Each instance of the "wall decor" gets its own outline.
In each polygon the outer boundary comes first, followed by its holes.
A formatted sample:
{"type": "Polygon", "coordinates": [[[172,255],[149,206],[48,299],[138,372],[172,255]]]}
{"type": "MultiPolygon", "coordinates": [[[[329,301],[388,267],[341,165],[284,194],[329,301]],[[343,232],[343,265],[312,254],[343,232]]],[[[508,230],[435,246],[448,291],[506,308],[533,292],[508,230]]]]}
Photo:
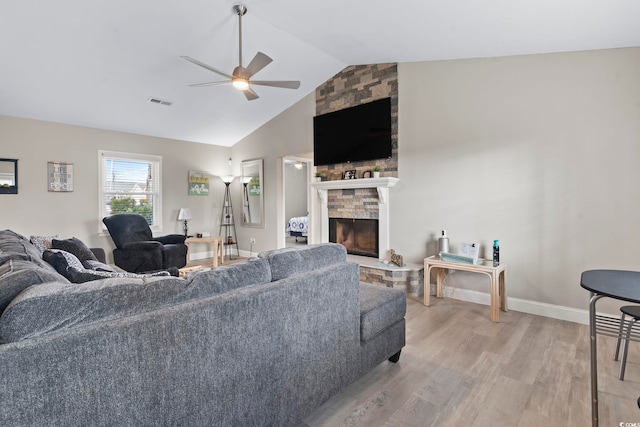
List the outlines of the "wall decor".
{"type": "Polygon", "coordinates": [[[204,172],[193,171],[189,171],[188,180],[188,195],[203,195],[205,196],[209,194],[209,179],[208,175],[204,172]]]}
{"type": "Polygon", "coordinates": [[[347,180],[351,179],[355,179],[357,178],[357,174],[356,170],[346,170],[344,173],[343,179],[347,180]]]}
{"type": "Polygon", "coordinates": [[[390,249],[389,251],[390,255],[390,262],[394,264],[399,267],[403,267],[404,266],[403,257],[402,255],[396,253],[394,249],[390,249]]]}
{"type": "Polygon", "coordinates": [[[0,158],[0,194],[18,194],[18,160],[14,159],[0,158]]]}
{"type": "Polygon", "coordinates": [[[48,192],[71,192],[74,190],[73,185],[73,163],[59,162],[48,162],[48,192]]]}
{"type": "Polygon", "coordinates": [[[363,172],[363,178],[371,178],[372,176],[372,172],[371,170],[367,170],[363,172]]]}

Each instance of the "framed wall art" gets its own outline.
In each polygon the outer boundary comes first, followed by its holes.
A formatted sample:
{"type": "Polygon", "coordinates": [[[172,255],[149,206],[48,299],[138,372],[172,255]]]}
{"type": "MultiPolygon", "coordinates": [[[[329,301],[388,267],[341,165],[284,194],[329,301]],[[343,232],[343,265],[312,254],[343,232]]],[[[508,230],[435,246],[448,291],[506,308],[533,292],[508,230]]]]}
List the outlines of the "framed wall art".
{"type": "Polygon", "coordinates": [[[344,173],[343,179],[347,180],[352,179],[357,179],[357,174],[356,170],[345,170],[344,173]]]}
{"type": "Polygon", "coordinates": [[[74,168],[73,163],[59,162],[48,162],[48,192],[71,192],[74,190],[73,185],[73,172],[74,168]]]}
{"type": "Polygon", "coordinates": [[[188,195],[203,195],[205,196],[209,194],[209,179],[208,175],[204,172],[193,171],[189,171],[188,180],[188,195]]]}

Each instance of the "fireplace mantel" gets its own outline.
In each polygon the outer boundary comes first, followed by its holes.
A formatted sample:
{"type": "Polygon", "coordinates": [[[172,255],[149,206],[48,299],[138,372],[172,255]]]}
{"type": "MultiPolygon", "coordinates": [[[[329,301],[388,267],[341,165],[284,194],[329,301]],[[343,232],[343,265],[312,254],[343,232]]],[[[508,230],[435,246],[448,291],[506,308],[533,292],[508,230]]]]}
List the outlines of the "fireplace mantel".
{"type": "Polygon", "coordinates": [[[385,258],[390,247],[389,216],[389,207],[388,198],[389,188],[395,186],[399,179],[394,177],[384,177],[380,178],[366,178],[350,180],[322,181],[310,184],[311,188],[315,190],[321,202],[320,210],[321,242],[329,242],[328,191],[331,190],[369,188],[376,188],[378,193],[379,223],[379,253],[381,258],[385,258]]]}
{"type": "Polygon", "coordinates": [[[322,182],[311,183],[311,187],[317,190],[320,198],[323,204],[327,205],[328,190],[347,189],[370,188],[376,188],[378,192],[379,202],[381,204],[387,204],[388,196],[388,189],[396,185],[399,179],[394,177],[383,177],[379,178],[367,178],[348,180],[322,181],[322,182]]]}

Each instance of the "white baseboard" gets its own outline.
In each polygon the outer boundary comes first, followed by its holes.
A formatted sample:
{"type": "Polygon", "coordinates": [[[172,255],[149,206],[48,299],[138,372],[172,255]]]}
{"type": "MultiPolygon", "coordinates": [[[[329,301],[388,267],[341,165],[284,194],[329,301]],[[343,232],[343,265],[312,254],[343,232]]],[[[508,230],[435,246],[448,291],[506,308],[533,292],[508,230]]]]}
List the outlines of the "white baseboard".
{"type": "MultiPolygon", "coordinates": [[[[581,324],[589,325],[589,317],[588,310],[585,310],[545,303],[520,299],[519,298],[507,297],[507,308],[510,310],[552,318],[568,321],[581,324]]],[[[444,297],[490,306],[490,294],[481,292],[450,287],[445,286],[444,293],[444,297]]]]}
{"type": "Polygon", "coordinates": [[[213,250],[209,251],[203,252],[192,252],[188,255],[191,255],[187,261],[188,262],[196,261],[201,259],[212,258],[213,256],[213,250]]]}

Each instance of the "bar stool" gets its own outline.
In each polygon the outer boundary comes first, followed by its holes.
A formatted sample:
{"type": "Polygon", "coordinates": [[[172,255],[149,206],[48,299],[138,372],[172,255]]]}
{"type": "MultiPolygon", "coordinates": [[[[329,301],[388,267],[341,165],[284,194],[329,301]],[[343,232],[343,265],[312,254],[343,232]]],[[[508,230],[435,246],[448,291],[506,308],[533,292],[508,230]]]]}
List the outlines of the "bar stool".
{"type": "Polygon", "coordinates": [[[618,361],[618,358],[621,340],[624,339],[624,343],[619,372],[619,380],[624,380],[624,376],[628,351],[628,345],[630,340],[639,341],[640,337],[637,330],[633,330],[636,321],[640,320],[640,306],[634,305],[636,306],[624,306],[620,308],[621,312],[619,331],[615,349],[614,360],[618,361]],[[629,316],[633,319],[629,321],[623,336],[623,331],[626,321],[624,316],[629,316]]]}

